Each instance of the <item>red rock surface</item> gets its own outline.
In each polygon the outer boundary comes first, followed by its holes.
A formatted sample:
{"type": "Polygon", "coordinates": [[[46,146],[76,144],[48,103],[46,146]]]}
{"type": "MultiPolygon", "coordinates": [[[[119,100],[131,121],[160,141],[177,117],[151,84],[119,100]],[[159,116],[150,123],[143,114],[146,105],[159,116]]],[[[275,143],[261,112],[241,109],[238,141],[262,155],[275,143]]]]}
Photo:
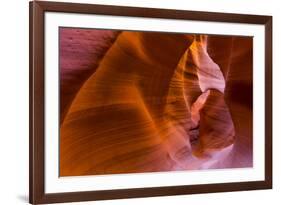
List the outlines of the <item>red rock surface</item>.
{"type": "Polygon", "coordinates": [[[175,34],[152,32],[117,32],[101,30],[61,28],[60,33],[60,108],[61,116],[60,139],[60,176],[67,176],[101,174],[135,173],[144,172],[222,168],[252,167],[252,37],[242,37],[175,34]]]}
{"type": "Polygon", "coordinates": [[[59,62],[60,66],[60,102],[61,122],[63,121],[64,117],[67,112],[70,105],[76,94],[81,87],[84,82],[95,72],[98,66],[100,61],[103,57],[106,52],[115,40],[119,32],[117,32],[106,30],[80,29],[74,29],[60,28],[59,34],[60,36],[60,44],[59,48],[60,56],[59,62]]]}

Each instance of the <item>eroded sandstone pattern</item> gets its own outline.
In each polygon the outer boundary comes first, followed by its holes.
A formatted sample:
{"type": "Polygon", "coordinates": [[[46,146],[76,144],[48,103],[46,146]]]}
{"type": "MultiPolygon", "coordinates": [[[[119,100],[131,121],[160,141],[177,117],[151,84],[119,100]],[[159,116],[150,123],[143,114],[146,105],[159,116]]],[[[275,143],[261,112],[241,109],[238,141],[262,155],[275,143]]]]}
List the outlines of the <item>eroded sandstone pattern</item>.
{"type": "Polygon", "coordinates": [[[67,176],[151,172],[159,171],[190,170],[251,167],[253,162],[252,147],[252,37],[204,35],[161,33],[157,32],[141,32],[64,28],[60,28],[60,164],[60,176],[67,176]]]}

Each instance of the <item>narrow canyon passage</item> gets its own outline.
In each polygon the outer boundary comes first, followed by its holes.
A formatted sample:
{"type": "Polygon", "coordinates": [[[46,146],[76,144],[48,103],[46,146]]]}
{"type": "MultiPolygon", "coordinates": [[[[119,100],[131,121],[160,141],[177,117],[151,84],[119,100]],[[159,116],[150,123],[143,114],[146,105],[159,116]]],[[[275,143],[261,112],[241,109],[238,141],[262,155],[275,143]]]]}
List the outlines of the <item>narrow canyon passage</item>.
{"type": "Polygon", "coordinates": [[[239,168],[252,166],[252,37],[217,36],[152,32],[110,31],[88,29],[61,28],[60,33],[60,147],[60,176],[72,176],[102,174],[111,174],[182,170],[191,170],[221,168],[239,168]]]}

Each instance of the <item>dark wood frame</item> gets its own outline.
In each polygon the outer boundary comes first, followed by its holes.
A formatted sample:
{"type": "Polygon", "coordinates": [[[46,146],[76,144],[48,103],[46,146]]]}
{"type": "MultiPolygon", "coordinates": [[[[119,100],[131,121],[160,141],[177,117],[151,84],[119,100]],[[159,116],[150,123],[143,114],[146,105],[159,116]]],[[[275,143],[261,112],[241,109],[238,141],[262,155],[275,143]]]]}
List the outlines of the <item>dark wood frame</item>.
{"type": "Polygon", "coordinates": [[[47,2],[34,1],[30,3],[29,7],[30,11],[30,36],[29,34],[30,49],[30,124],[29,177],[29,201],[34,204],[64,202],[96,200],[158,196],[204,193],[234,191],[246,190],[267,189],[272,188],[272,16],[247,15],[190,11],[128,7],[110,6],[86,4],[47,2]],[[62,193],[46,194],[44,190],[44,106],[44,13],[48,11],[75,13],[98,14],[118,16],[145,17],[172,19],[197,20],[202,21],[238,23],[259,24],[265,26],[265,129],[265,181],[259,181],[195,185],[161,187],[97,191],[93,191],[62,193]]]}

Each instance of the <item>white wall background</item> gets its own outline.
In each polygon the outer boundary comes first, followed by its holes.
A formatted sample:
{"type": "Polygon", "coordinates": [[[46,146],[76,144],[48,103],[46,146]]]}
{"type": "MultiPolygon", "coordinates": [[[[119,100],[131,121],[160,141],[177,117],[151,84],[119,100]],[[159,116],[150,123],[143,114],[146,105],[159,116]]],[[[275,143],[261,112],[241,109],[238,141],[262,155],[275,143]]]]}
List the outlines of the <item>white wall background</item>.
{"type": "MultiPolygon", "coordinates": [[[[28,197],[28,84],[28,0],[7,0],[1,1],[0,12],[0,66],[1,71],[0,78],[0,155],[0,204],[27,204],[28,197]]],[[[273,49],[273,68],[274,103],[273,122],[274,145],[273,149],[274,157],[274,190],[240,192],[190,195],[184,196],[161,197],[107,201],[79,203],[72,203],[82,205],[87,204],[106,205],[111,204],[115,205],[144,204],[161,204],[165,205],[172,204],[200,204],[217,205],[226,204],[230,205],[246,203],[255,204],[279,204],[281,200],[281,165],[280,161],[281,157],[281,137],[281,133],[278,129],[279,123],[278,115],[281,114],[281,108],[276,105],[281,104],[278,87],[281,87],[281,80],[278,79],[281,75],[281,6],[278,0],[178,0],[80,0],[75,0],[75,2],[86,2],[90,3],[135,6],[192,10],[245,13],[254,14],[273,15],[273,40],[274,44],[273,49]]]]}

